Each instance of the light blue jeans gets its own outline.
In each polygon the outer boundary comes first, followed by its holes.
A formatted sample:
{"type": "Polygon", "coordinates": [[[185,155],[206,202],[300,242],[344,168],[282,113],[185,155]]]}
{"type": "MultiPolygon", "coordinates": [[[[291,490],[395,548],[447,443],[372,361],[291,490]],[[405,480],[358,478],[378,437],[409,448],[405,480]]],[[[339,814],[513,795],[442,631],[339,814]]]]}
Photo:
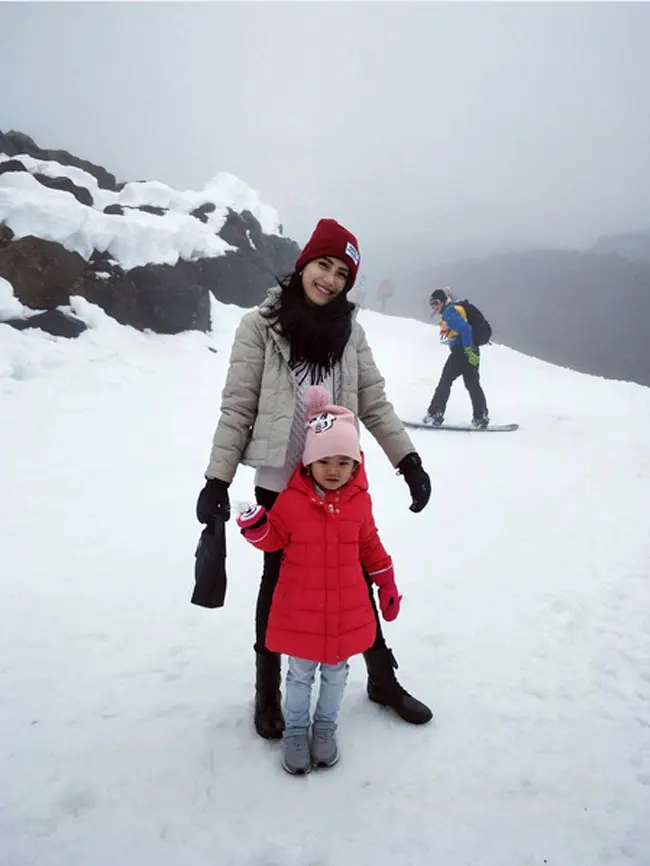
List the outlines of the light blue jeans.
{"type": "Polygon", "coordinates": [[[349,672],[349,665],[347,659],[335,665],[320,663],[295,657],[289,655],[285,691],[285,730],[308,727],[310,723],[311,696],[316,670],[320,667],[320,686],[318,699],[314,714],[313,722],[323,722],[336,723],[349,672]]]}

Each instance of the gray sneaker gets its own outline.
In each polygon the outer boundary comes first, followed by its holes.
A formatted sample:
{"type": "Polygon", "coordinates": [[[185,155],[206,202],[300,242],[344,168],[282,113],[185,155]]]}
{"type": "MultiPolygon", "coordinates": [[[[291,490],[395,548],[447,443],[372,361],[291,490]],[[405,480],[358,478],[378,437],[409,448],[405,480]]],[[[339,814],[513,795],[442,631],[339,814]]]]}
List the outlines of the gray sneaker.
{"type": "Polygon", "coordinates": [[[282,761],[282,765],[287,772],[294,775],[301,774],[307,774],[311,769],[311,760],[309,747],[308,728],[295,728],[285,729],[283,736],[283,741],[284,749],[282,761]]]}
{"type": "Polygon", "coordinates": [[[330,722],[314,722],[312,729],[311,752],[312,761],[315,766],[330,767],[334,765],[339,759],[339,752],[335,735],[336,727],[336,723],[330,722]]]}

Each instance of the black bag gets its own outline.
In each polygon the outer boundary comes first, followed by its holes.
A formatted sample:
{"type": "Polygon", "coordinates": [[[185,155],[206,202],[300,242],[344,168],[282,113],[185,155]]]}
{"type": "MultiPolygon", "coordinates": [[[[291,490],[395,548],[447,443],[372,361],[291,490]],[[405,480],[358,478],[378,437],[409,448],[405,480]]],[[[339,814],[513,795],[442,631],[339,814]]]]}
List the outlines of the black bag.
{"type": "Polygon", "coordinates": [[[489,343],[492,337],[492,329],[489,323],[480,310],[474,305],[466,299],[457,303],[465,309],[468,322],[472,329],[473,341],[476,346],[480,346],[489,343]]]}
{"type": "Polygon", "coordinates": [[[195,553],[195,585],[191,599],[191,603],[202,607],[214,609],[224,605],[227,584],[226,567],[226,542],[225,523],[222,519],[216,518],[213,528],[206,527],[201,533],[195,553]]]}

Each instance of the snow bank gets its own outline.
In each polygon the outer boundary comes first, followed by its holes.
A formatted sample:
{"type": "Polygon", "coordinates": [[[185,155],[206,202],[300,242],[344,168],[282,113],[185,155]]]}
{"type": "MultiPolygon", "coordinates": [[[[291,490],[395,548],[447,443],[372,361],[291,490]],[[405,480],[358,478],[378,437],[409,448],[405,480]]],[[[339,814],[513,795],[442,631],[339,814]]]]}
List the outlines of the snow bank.
{"type": "MultiPolygon", "coordinates": [[[[216,234],[222,227],[229,208],[239,213],[248,209],[259,221],[265,234],[279,234],[280,221],[275,209],[261,202],[258,194],[233,175],[221,172],[208,182],[203,190],[179,192],[159,182],[128,182],[119,193],[101,189],[92,175],[78,168],[20,155],[11,158],[20,160],[30,172],[10,172],[0,175],[0,222],[6,223],[18,237],[32,234],[56,242],[88,259],[94,249],[108,252],[125,270],[145,264],[174,264],[181,258],[188,260],[219,256],[233,248],[216,234]],[[94,200],[93,207],[81,204],[70,193],[46,188],[32,177],[32,173],[40,173],[50,177],[66,177],[89,190],[94,200]],[[161,216],[127,208],[122,215],[103,213],[104,208],[112,204],[133,208],[149,205],[167,209],[167,213],[161,216]],[[208,214],[206,224],[190,215],[191,211],[205,204],[215,204],[215,210],[208,214]]],[[[10,158],[0,155],[0,163],[10,158]]]]}

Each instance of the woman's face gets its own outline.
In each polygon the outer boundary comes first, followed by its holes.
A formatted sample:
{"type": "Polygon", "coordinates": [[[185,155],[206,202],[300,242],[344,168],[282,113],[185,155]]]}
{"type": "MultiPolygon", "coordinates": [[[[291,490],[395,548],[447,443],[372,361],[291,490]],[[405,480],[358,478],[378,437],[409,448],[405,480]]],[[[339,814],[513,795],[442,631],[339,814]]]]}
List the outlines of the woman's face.
{"type": "Polygon", "coordinates": [[[328,256],[318,258],[311,261],[305,266],[301,274],[303,287],[306,298],[309,302],[317,306],[323,306],[327,304],[343,292],[350,275],[350,269],[343,260],[328,256]]]}

